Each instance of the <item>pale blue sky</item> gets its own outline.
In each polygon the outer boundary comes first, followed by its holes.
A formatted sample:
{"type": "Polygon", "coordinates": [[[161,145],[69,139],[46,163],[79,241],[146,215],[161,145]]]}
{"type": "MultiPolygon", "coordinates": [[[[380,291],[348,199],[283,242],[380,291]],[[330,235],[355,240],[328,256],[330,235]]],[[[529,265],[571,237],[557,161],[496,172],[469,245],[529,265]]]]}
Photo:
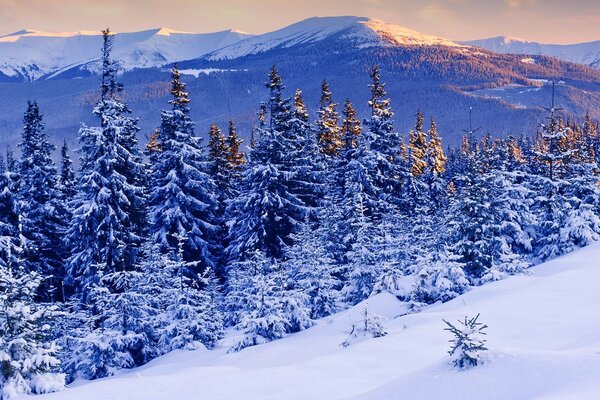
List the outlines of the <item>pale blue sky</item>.
{"type": "Polygon", "coordinates": [[[276,29],[310,16],[351,15],[374,17],[424,32],[457,40],[474,39],[504,34],[532,40],[554,43],[570,43],[583,41],[600,40],[600,1],[594,0],[340,0],[0,0],[0,35],[26,28],[55,31],[97,30],[109,25],[113,31],[128,31],[162,27],[197,32],[206,32],[234,28],[253,33],[260,33],[276,29]]]}

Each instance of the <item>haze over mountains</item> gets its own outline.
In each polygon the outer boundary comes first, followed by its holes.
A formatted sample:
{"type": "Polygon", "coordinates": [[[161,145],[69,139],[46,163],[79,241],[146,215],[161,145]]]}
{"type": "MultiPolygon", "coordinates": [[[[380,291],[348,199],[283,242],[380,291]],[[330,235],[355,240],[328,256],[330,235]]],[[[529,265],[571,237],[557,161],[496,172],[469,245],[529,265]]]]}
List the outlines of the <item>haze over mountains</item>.
{"type": "MultiPolygon", "coordinates": [[[[379,64],[396,114],[397,129],[406,133],[414,123],[414,115],[418,110],[436,118],[447,143],[456,143],[467,121],[467,108],[474,107],[474,122],[483,129],[495,135],[533,133],[541,117],[539,106],[550,102],[550,79],[560,79],[562,83],[557,92],[557,100],[570,113],[579,116],[588,111],[595,117],[600,117],[600,70],[546,56],[543,51],[528,50],[532,57],[492,49],[494,40],[459,43],[377,20],[359,17],[326,17],[308,19],[276,31],[260,35],[250,35],[233,30],[203,34],[185,33],[163,28],[131,33],[117,33],[114,54],[122,69],[126,97],[146,136],[159,122],[159,110],[166,107],[170,65],[177,61],[185,76],[192,101],[192,114],[202,134],[212,122],[224,124],[232,117],[246,134],[249,130],[259,105],[266,97],[264,83],[269,65],[277,62],[290,96],[296,87],[302,88],[309,107],[313,110],[318,106],[321,80],[328,79],[337,102],[350,98],[364,117],[369,94],[367,70],[374,64],[379,64]]],[[[27,30],[0,37],[0,143],[14,143],[19,134],[22,112],[28,99],[37,99],[46,117],[47,128],[56,143],[64,137],[74,143],[80,122],[94,123],[91,108],[97,97],[98,82],[97,71],[101,40],[98,32],[48,33],[27,30]]]]}

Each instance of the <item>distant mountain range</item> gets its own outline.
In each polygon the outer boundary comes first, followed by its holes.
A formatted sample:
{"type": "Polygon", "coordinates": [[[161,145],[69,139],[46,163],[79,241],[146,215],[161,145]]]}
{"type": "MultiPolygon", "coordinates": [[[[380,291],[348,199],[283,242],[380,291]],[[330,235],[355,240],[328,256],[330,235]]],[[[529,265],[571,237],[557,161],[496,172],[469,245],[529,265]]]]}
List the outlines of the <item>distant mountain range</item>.
{"type": "MultiPolygon", "coordinates": [[[[596,68],[600,68],[600,41],[595,41],[583,43],[562,45],[558,44],[545,44],[507,36],[501,36],[492,38],[462,42],[463,44],[471,46],[477,46],[498,53],[509,54],[541,55],[555,57],[567,61],[591,66],[596,68]]],[[[536,58],[531,58],[533,63],[536,58]]]]}
{"type": "MultiPolygon", "coordinates": [[[[468,118],[468,107],[474,108],[474,122],[486,132],[498,135],[532,133],[542,117],[539,106],[550,102],[550,80],[561,80],[556,99],[570,114],[583,115],[587,110],[600,119],[600,70],[538,53],[507,54],[503,51],[488,50],[494,40],[459,43],[377,20],[359,17],[315,17],[263,35],[251,35],[233,30],[204,34],[183,33],[164,28],[132,33],[116,33],[113,55],[121,67],[126,99],[140,122],[144,136],[159,124],[160,109],[166,107],[169,93],[169,67],[177,62],[187,82],[192,101],[192,115],[201,134],[213,122],[224,124],[232,117],[246,134],[254,121],[258,106],[267,96],[264,84],[269,67],[276,62],[290,95],[297,86],[303,89],[308,106],[314,111],[318,105],[321,80],[328,79],[337,102],[350,98],[363,116],[367,115],[369,70],[374,63],[379,65],[396,114],[396,127],[405,134],[413,124],[417,110],[435,118],[448,143],[457,143],[468,118]]],[[[47,33],[28,30],[0,37],[0,143],[16,143],[21,126],[21,115],[28,99],[38,99],[45,116],[48,130],[57,142],[64,137],[74,144],[80,122],[92,123],[91,108],[98,95],[98,60],[100,55],[101,37],[99,32],[47,33]]]]}
{"type": "MultiPolygon", "coordinates": [[[[99,51],[102,41],[102,33],[97,31],[65,32],[53,33],[30,30],[24,30],[0,37],[0,74],[4,75],[5,80],[23,80],[30,81],[55,77],[65,70],[79,67],[83,70],[96,71],[99,51]]],[[[113,55],[118,62],[123,71],[139,68],[159,67],[173,62],[195,58],[237,42],[251,35],[233,30],[212,33],[200,34],[176,31],[168,28],[158,28],[139,32],[127,33],[116,33],[115,38],[115,47],[113,55]]]]}

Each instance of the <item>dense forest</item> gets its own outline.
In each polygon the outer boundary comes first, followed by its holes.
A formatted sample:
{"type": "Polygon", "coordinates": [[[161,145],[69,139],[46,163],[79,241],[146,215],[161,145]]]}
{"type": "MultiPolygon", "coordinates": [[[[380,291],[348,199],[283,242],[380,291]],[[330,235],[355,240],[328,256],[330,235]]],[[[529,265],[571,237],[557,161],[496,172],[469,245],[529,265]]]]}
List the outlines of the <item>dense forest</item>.
{"type": "Polygon", "coordinates": [[[527,274],[530,267],[600,239],[599,137],[597,124],[587,115],[582,123],[572,122],[553,104],[537,131],[522,137],[493,138],[468,129],[460,147],[444,147],[434,119],[417,112],[414,128],[404,137],[393,127],[393,111],[377,66],[370,71],[370,116],[361,122],[350,99],[338,105],[325,80],[316,121],[311,121],[299,88],[291,99],[283,96],[284,82],[274,65],[268,73],[265,101],[257,107],[257,119],[248,144],[243,144],[233,121],[224,129],[213,124],[206,138],[194,131],[189,96],[176,66],[172,68],[171,99],[160,115],[161,123],[147,144],[138,143],[138,123],[125,102],[110,55],[112,36],[105,30],[100,97],[92,112],[99,123],[79,128],[79,169],[75,173],[69,148],[62,146],[59,166],[52,160],[55,149],[44,130],[43,115],[36,101],[28,102],[18,156],[10,149],[0,163],[0,341],[2,399],[21,393],[50,392],[77,378],[94,379],[143,364],[174,349],[213,348],[231,327],[240,334],[230,352],[266,342],[310,327],[316,319],[335,313],[385,290],[395,295],[416,312],[429,304],[448,301],[475,286],[516,274],[527,274]]]}

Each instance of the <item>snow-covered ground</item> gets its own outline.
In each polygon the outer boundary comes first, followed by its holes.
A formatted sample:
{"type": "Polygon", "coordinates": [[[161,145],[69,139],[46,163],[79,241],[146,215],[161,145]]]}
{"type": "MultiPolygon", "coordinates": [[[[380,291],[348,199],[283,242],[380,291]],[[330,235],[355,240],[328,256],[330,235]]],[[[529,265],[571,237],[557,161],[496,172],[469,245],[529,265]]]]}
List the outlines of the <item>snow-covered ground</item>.
{"type": "Polygon", "coordinates": [[[404,312],[404,305],[385,292],[369,300],[369,311],[387,318],[388,335],[382,338],[368,339],[344,348],[339,345],[345,338],[351,320],[359,320],[363,305],[319,321],[315,327],[275,342],[246,349],[238,353],[226,354],[227,342],[218,350],[179,351],[157,359],[145,366],[113,377],[92,382],[80,382],[61,392],[36,398],[42,400],[89,400],[240,399],[244,400],[343,399],[368,400],[407,399],[515,400],[519,399],[576,400],[600,399],[600,243],[534,268],[531,276],[516,277],[477,288],[445,304],[433,306],[420,313],[396,317],[404,312]],[[449,336],[442,319],[453,320],[481,313],[480,321],[487,324],[488,353],[486,363],[471,370],[459,371],[451,368],[447,354],[449,336]]]}

